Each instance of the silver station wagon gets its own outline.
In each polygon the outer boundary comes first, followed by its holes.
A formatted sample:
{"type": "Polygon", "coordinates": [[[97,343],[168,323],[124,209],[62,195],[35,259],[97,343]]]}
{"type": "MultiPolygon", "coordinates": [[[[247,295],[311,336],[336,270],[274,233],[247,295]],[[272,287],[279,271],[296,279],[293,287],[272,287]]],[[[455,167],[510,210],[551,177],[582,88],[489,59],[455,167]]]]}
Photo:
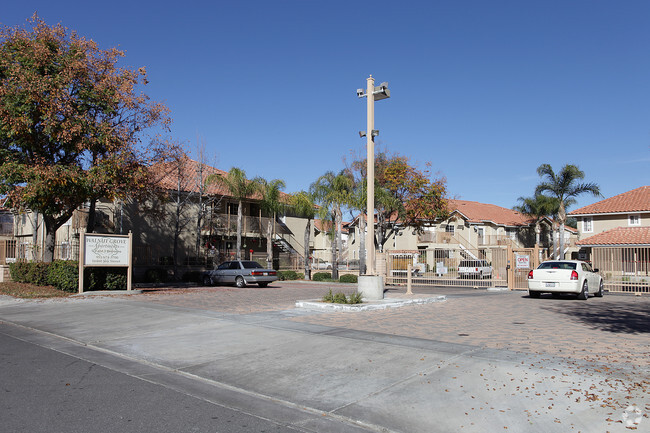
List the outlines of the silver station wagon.
{"type": "Polygon", "coordinates": [[[274,269],[266,269],[258,263],[254,261],[228,261],[221,264],[215,269],[204,273],[203,278],[203,284],[209,286],[215,284],[233,284],[241,289],[249,284],[257,284],[261,287],[266,287],[269,283],[278,280],[277,273],[274,269]]]}

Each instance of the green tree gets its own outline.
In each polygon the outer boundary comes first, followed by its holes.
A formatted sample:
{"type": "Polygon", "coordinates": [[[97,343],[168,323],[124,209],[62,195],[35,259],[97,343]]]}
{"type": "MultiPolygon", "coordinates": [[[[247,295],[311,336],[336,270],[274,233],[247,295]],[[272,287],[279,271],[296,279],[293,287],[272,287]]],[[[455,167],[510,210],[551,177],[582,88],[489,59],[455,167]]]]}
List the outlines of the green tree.
{"type": "Polygon", "coordinates": [[[251,180],[247,179],[245,171],[233,166],[227,175],[215,174],[208,177],[207,183],[214,183],[226,189],[229,195],[238,202],[237,222],[236,255],[237,260],[241,260],[242,238],[243,201],[244,200],[251,197],[259,190],[259,183],[255,180],[251,180]]]}
{"type": "Polygon", "coordinates": [[[117,49],[101,50],[96,44],[59,25],[49,27],[35,15],[30,21],[31,29],[3,27],[0,31],[0,161],[0,193],[7,196],[9,206],[19,209],[29,209],[42,214],[46,230],[44,261],[51,261],[54,253],[56,230],[68,220],[77,208],[99,196],[113,198],[151,190],[151,175],[147,167],[154,156],[139,148],[142,130],[159,124],[165,127],[169,124],[168,110],[164,105],[151,102],[146,95],[137,91],[137,86],[147,84],[145,68],[133,70],[116,64],[125,53],[117,49]]]}
{"type": "MultiPolygon", "coordinates": [[[[420,169],[413,165],[407,157],[396,154],[391,155],[384,151],[380,151],[375,158],[375,202],[377,226],[375,231],[377,244],[382,249],[390,236],[396,234],[401,227],[410,227],[419,230],[424,224],[437,219],[443,219],[448,216],[446,182],[445,177],[433,177],[429,170],[430,165],[428,162],[425,169],[420,169]]],[[[355,179],[366,179],[366,158],[351,162],[349,169],[354,175],[355,179]]],[[[372,221],[370,215],[367,220],[372,221]]]]}
{"type": "Polygon", "coordinates": [[[273,225],[276,219],[278,212],[282,211],[285,204],[281,198],[281,190],[285,188],[286,186],[285,182],[279,179],[275,179],[271,181],[267,181],[259,177],[256,181],[259,186],[259,190],[262,196],[261,205],[262,210],[269,215],[269,219],[267,221],[266,240],[267,248],[267,268],[271,269],[273,262],[273,238],[273,225]]]}
{"type": "Polygon", "coordinates": [[[549,164],[542,164],[537,169],[537,173],[544,180],[536,186],[535,195],[540,194],[547,193],[552,197],[556,198],[558,202],[558,221],[560,226],[559,239],[559,257],[561,260],[564,256],[564,229],[567,217],[566,210],[572,205],[576,203],[576,197],[586,193],[590,193],[596,197],[601,196],[599,186],[594,183],[579,183],[586,175],[576,165],[566,164],[557,175],[549,164]]]}
{"type": "Polygon", "coordinates": [[[354,179],[353,190],[349,205],[350,209],[356,213],[353,218],[357,217],[359,226],[359,274],[363,276],[366,272],[366,235],[365,237],[367,222],[367,183],[366,179],[354,179]]]}
{"type": "Polygon", "coordinates": [[[541,230],[540,223],[544,217],[553,217],[557,214],[559,206],[556,198],[546,196],[541,194],[537,194],[532,197],[519,197],[518,200],[520,204],[514,207],[515,210],[529,217],[534,220],[535,244],[539,246],[540,244],[540,234],[541,230]]]}
{"type": "Polygon", "coordinates": [[[329,171],[320,177],[311,185],[310,190],[317,202],[321,204],[323,213],[330,213],[333,220],[336,235],[335,242],[332,243],[332,278],[338,279],[338,271],[340,254],[342,253],[342,216],[343,208],[348,206],[351,201],[353,187],[353,183],[351,177],[343,171],[338,174],[329,171]]]}
{"type": "Polygon", "coordinates": [[[304,270],[305,280],[311,280],[311,268],[309,258],[309,245],[311,233],[311,221],[315,218],[316,212],[316,207],[313,196],[309,192],[301,191],[292,195],[290,203],[295,213],[307,219],[304,235],[304,270]]]}

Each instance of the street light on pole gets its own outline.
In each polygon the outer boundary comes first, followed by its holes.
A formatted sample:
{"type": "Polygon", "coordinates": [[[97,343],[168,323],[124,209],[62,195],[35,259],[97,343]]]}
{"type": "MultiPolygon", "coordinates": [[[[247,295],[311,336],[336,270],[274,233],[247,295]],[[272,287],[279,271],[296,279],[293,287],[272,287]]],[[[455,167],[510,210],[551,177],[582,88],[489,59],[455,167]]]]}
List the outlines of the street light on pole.
{"type": "Polygon", "coordinates": [[[366,267],[367,265],[366,275],[376,275],[375,260],[375,250],[374,233],[375,229],[374,216],[374,182],[375,178],[374,169],[374,137],[378,135],[379,131],[374,129],[374,101],[390,98],[390,93],[387,82],[382,82],[379,87],[374,85],[374,79],[371,74],[367,80],[367,87],[365,93],[363,89],[357,89],[357,96],[360,98],[367,97],[367,134],[363,131],[359,132],[361,137],[366,136],[367,140],[367,216],[368,220],[366,238],[366,267]]]}

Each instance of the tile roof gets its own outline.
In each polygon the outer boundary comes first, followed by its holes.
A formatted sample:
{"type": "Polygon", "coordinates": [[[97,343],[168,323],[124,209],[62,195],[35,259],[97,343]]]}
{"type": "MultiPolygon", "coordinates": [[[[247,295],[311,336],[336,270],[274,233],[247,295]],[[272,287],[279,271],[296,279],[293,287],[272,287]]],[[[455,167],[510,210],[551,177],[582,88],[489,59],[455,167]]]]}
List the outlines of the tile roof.
{"type": "Polygon", "coordinates": [[[584,239],[577,242],[577,245],[584,246],[607,245],[650,245],[650,227],[621,227],[606,231],[584,239]]]}
{"type": "MultiPolygon", "coordinates": [[[[314,219],[314,228],[321,232],[328,232],[333,226],[333,222],[329,220],[314,219]]],[[[350,222],[346,222],[342,221],[342,233],[349,233],[349,228],[350,222]]]]}
{"type": "MultiPolygon", "coordinates": [[[[448,199],[448,210],[452,216],[455,211],[461,214],[471,223],[482,223],[491,222],[498,225],[513,226],[527,226],[533,223],[533,219],[514,210],[505,208],[495,205],[463,200],[448,199]]],[[[356,223],[359,217],[366,214],[359,214],[354,219],[352,224],[356,223]]],[[[566,230],[578,232],[577,231],[565,225],[566,230]]],[[[391,218],[395,219],[395,214],[391,218]]]]}
{"type": "Polygon", "coordinates": [[[492,222],[499,225],[514,226],[527,226],[534,222],[533,219],[516,211],[495,205],[470,201],[450,199],[448,202],[448,206],[450,213],[458,212],[467,218],[468,222],[473,223],[477,223],[492,222]]]}
{"type": "MultiPolygon", "coordinates": [[[[181,174],[183,181],[181,187],[184,191],[193,192],[198,192],[199,188],[199,179],[202,175],[203,181],[210,175],[215,174],[227,175],[225,171],[203,164],[203,172],[201,176],[201,164],[189,158],[184,158],[181,163],[181,174]]],[[[162,189],[175,190],[178,186],[178,177],[176,164],[172,162],[156,164],[152,169],[155,176],[159,177],[158,184],[162,189]]],[[[209,186],[208,194],[222,194],[226,191],[215,184],[209,186]]]]}
{"type": "Polygon", "coordinates": [[[643,186],[633,190],[608,198],[587,206],[580,208],[569,213],[569,215],[587,215],[609,213],[622,213],[650,211],[650,186],[643,186]]]}
{"type": "MultiPolygon", "coordinates": [[[[199,180],[202,176],[203,183],[210,174],[228,175],[228,172],[203,164],[203,172],[201,175],[201,164],[189,158],[185,158],[182,162],[181,166],[183,182],[181,188],[187,192],[199,192],[199,180]]],[[[171,190],[177,189],[177,170],[174,163],[166,163],[155,165],[151,170],[159,177],[158,184],[161,188],[171,190]]],[[[213,183],[207,186],[206,194],[229,196],[228,190],[216,183],[213,183]]],[[[249,198],[261,199],[259,193],[249,198]]],[[[281,197],[288,198],[288,194],[281,192],[281,197]]]]}

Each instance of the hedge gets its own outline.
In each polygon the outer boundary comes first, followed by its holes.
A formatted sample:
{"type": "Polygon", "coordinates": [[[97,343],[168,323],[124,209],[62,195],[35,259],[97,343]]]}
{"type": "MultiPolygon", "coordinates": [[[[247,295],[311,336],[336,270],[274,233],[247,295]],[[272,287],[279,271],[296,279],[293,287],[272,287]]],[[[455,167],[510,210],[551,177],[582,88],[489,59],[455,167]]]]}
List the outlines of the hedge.
{"type": "Polygon", "coordinates": [[[357,275],[353,274],[343,274],[345,275],[341,275],[339,279],[339,282],[344,283],[356,283],[358,282],[358,278],[357,275]]]}
{"type": "Polygon", "coordinates": [[[48,283],[60,290],[67,292],[76,292],[78,289],[78,261],[70,261],[58,260],[50,263],[48,274],[48,283]]]}
{"type": "MultiPolygon", "coordinates": [[[[13,281],[41,286],[51,285],[60,290],[68,292],[74,292],[78,290],[78,261],[57,260],[51,263],[37,262],[16,262],[9,265],[11,277],[13,281]]],[[[86,284],[85,290],[125,290],[127,283],[127,268],[86,268],[84,276],[86,284]]]]}
{"type": "Polygon", "coordinates": [[[333,279],[331,273],[325,272],[318,272],[313,274],[312,279],[314,281],[325,281],[333,279]]]}

